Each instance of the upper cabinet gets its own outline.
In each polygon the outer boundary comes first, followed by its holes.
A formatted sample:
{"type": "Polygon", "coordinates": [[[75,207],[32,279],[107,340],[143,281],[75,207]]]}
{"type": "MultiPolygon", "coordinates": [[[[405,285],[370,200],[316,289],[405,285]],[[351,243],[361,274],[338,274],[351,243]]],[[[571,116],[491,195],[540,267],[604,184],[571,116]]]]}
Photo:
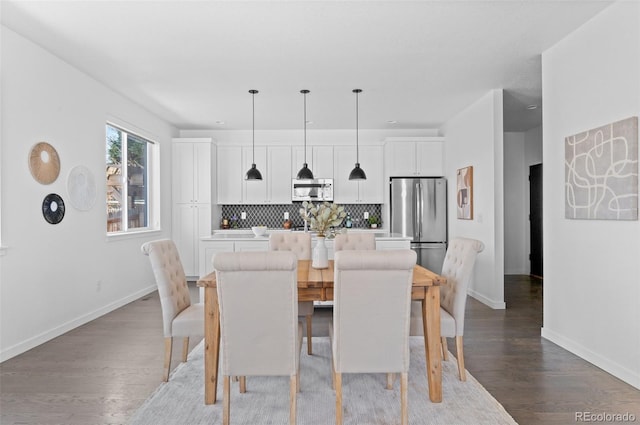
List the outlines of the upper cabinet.
{"type": "MultiPolygon", "coordinates": [[[[334,178],[334,173],[333,146],[307,146],[306,159],[309,167],[313,173],[315,178],[334,178]]],[[[292,178],[296,178],[295,177],[305,161],[304,147],[296,147],[298,146],[292,148],[292,178]]]]}
{"type": "Polygon", "coordinates": [[[385,173],[389,176],[410,177],[414,176],[437,177],[444,175],[443,163],[444,163],[444,137],[429,137],[407,138],[402,138],[388,138],[385,147],[385,153],[387,168],[385,173]]]}
{"type": "Polygon", "coordinates": [[[367,179],[359,181],[357,180],[349,180],[349,174],[354,167],[356,162],[356,146],[334,146],[334,202],[339,203],[354,203],[377,204],[384,202],[383,146],[367,146],[360,145],[359,150],[359,159],[362,169],[366,172],[367,179]]]}
{"type": "Polygon", "coordinates": [[[218,192],[217,196],[219,204],[283,204],[291,202],[291,146],[255,146],[255,161],[257,168],[263,176],[263,180],[255,180],[249,181],[245,180],[245,174],[250,168],[254,160],[253,146],[219,146],[218,151],[218,192]]]}
{"type": "Polygon", "coordinates": [[[173,178],[172,193],[174,203],[206,203],[210,204],[212,201],[212,184],[211,165],[213,157],[212,152],[212,144],[211,139],[205,138],[181,138],[179,139],[173,139],[172,148],[172,174],[173,178]]]}

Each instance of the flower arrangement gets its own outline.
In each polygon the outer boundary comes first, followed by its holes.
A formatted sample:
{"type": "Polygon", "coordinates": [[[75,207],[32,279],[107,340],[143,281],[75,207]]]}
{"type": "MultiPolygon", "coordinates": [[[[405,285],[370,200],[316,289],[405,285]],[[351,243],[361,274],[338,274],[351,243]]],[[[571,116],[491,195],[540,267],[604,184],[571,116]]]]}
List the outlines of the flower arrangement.
{"type": "Polygon", "coordinates": [[[303,219],[309,223],[311,230],[314,230],[318,232],[318,236],[323,237],[329,232],[331,227],[339,226],[347,215],[344,211],[344,207],[334,203],[325,202],[317,206],[310,202],[304,201],[300,210],[300,214],[303,219]]]}

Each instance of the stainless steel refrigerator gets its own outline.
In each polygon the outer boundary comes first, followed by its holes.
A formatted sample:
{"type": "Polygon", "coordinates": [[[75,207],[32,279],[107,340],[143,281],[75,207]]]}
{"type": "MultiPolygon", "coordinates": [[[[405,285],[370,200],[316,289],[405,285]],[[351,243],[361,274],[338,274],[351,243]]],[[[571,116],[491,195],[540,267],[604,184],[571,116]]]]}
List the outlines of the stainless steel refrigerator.
{"type": "Polygon", "coordinates": [[[447,245],[447,196],[446,179],[442,178],[390,178],[390,232],[412,237],[411,247],[417,254],[417,263],[439,274],[441,272],[447,245]]]}

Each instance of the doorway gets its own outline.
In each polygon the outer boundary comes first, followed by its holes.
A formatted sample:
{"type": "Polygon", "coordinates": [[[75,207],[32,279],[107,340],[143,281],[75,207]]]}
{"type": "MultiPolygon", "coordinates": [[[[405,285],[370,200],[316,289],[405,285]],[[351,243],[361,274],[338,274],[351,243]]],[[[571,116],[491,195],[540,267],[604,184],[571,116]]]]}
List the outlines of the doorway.
{"type": "Polygon", "coordinates": [[[530,211],[529,215],[530,227],[530,252],[529,256],[530,262],[530,275],[539,278],[543,278],[543,239],[542,216],[543,203],[542,192],[542,164],[530,165],[529,177],[530,211]]]}

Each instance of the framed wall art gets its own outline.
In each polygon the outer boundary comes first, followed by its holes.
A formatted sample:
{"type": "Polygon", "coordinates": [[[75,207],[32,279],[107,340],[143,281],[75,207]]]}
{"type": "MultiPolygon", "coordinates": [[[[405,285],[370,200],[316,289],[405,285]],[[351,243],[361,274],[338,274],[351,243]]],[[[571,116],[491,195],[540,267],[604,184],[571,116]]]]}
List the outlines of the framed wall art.
{"type": "Polygon", "coordinates": [[[573,219],[606,220],[638,220],[638,117],[632,117],[570,136],[565,138],[565,218],[573,219]]]}
{"type": "Polygon", "coordinates": [[[473,219],[473,166],[468,166],[457,170],[456,187],[457,218],[471,220],[473,219]]]}

